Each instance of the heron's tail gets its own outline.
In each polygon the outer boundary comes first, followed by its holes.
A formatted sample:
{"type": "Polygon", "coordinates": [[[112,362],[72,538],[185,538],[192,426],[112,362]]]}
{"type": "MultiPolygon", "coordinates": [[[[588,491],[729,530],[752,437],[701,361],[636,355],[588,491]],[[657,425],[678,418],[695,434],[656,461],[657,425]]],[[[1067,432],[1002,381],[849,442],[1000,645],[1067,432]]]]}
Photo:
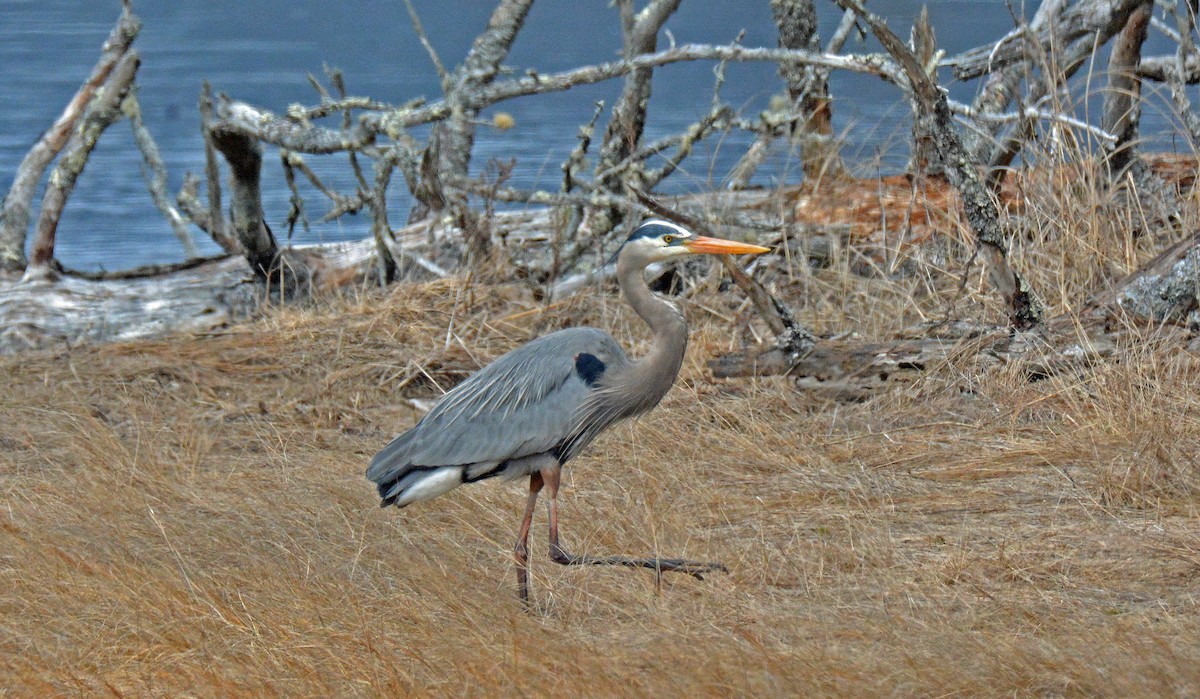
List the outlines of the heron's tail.
{"type": "Polygon", "coordinates": [[[381,507],[392,505],[403,507],[413,502],[431,499],[450,491],[464,482],[465,466],[443,466],[441,467],[413,467],[390,470],[383,473],[373,473],[374,468],[368,471],[368,478],[375,482],[382,500],[381,507]]]}

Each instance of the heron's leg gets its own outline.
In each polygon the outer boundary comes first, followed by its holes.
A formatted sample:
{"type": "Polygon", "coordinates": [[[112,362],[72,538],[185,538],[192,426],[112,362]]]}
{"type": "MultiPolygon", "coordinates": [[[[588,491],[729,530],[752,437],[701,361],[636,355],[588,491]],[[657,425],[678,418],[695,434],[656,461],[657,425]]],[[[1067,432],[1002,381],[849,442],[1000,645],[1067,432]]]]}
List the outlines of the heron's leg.
{"type": "Polygon", "coordinates": [[[529,604],[528,571],[528,539],[535,506],[538,495],[543,486],[543,476],[539,473],[531,474],[526,510],[521,524],[517,541],[515,547],[515,554],[517,563],[518,591],[521,599],[524,603],[529,604]]]}
{"type": "Polygon", "coordinates": [[[637,558],[621,556],[595,556],[571,554],[560,545],[558,533],[558,504],[557,497],[561,471],[561,466],[557,465],[555,467],[543,469],[540,473],[549,494],[549,521],[550,555],[554,562],[564,565],[617,565],[647,568],[659,571],[671,571],[685,573],[702,580],[704,574],[718,571],[727,572],[727,568],[722,563],[696,561],[681,559],[649,558],[637,558]]]}

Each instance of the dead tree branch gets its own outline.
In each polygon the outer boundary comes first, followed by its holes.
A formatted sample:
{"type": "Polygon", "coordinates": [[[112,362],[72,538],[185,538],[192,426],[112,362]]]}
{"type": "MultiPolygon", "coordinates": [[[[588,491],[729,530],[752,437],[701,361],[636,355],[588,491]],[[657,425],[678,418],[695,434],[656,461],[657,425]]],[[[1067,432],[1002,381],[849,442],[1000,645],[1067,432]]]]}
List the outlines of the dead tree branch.
{"type": "MultiPolygon", "coordinates": [[[[810,65],[781,61],[779,70],[787,85],[788,96],[794,110],[801,116],[790,124],[791,140],[800,145],[803,172],[807,181],[818,181],[825,176],[840,179],[846,177],[846,170],[833,137],[831,100],[828,89],[829,71],[810,65]]],[[[800,49],[816,53],[820,51],[820,37],[817,30],[817,16],[813,0],[771,0],[772,13],[779,32],[778,47],[786,49],[800,49]]]]}
{"type": "Polygon", "coordinates": [[[1135,71],[1141,57],[1141,50],[1146,38],[1147,30],[1154,4],[1152,0],[1145,0],[1130,13],[1126,26],[1118,33],[1113,45],[1108,68],[1108,84],[1104,97],[1104,104],[1101,127],[1104,131],[1114,134],[1117,139],[1106,159],[1109,181],[1115,180],[1135,162],[1141,107],[1141,82],[1135,71]]]}
{"type": "Polygon", "coordinates": [[[1007,260],[1007,245],[1001,225],[997,206],[979,179],[975,163],[971,160],[954,128],[946,95],[902,40],[889,29],[882,19],[866,10],[859,0],[837,0],[843,7],[854,10],[893,57],[907,76],[911,86],[910,98],[918,103],[918,119],[923,122],[921,128],[930,134],[945,164],[947,180],[960,194],[965,217],[973,229],[982,254],[988,266],[990,280],[1005,301],[1011,326],[1019,330],[1029,329],[1041,322],[1042,305],[1026,281],[1013,270],[1007,260]]]}
{"type": "Polygon", "coordinates": [[[1197,318],[1193,317],[1198,307],[1200,268],[1200,233],[1191,235],[1166,249],[1144,265],[1109,289],[1090,300],[1083,314],[1084,317],[1099,318],[1119,310],[1155,323],[1182,323],[1197,324],[1197,318]]]}
{"type": "MultiPolygon", "coordinates": [[[[651,93],[653,68],[645,65],[626,73],[622,93],[615,104],[602,141],[596,168],[597,173],[609,172],[638,148],[645,125],[646,113],[651,93]]],[[[632,0],[619,0],[618,6],[621,10],[624,58],[628,61],[639,55],[651,54],[656,51],[658,34],[663,25],[679,6],[681,0],[652,0],[641,12],[633,15],[632,0]]],[[[619,189],[614,179],[596,177],[596,185],[610,191],[619,189]]]]}
{"type": "MultiPolygon", "coordinates": [[[[220,171],[211,131],[212,125],[216,123],[216,119],[210,83],[204,81],[198,107],[201,119],[201,132],[205,142],[205,170],[207,181],[208,207],[207,225],[205,228],[216,243],[231,254],[242,254],[242,249],[235,237],[229,235],[222,209],[222,192],[220,182],[220,171]]],[[[193,221],[198,219],[193,215],[193,221]]]]}
{"type": "MultiPolygon", "coordinates": [[[[651,54],[550,74],[533,73],[521,78],[495,82],[470,95],[471,103],[478,109],[518,97],[564,91],[573,87],[601,82],[625,75],[640,68],[701,60],[748,62],[775,62],[786,60],[876,76],[894,83],[900,80],[892,63],[883,56],[871,54],[844,56],[792,50],[689,44],[651,54]]],[[[371,146],[380,134],[394,139],[402,136],[406,129],[443,120],[450,116],[451,109],[446,101],[403,106],[387,112],[374,111],[360,116],[357,124],[348,129],[330,129],[294,120],[242,102],[222,98],[224,127],[241,131],[266,143],[304,153],[330,153],[345,150],[362,150],[371,146]]]]}
{"type": "MultiPolygon", "coordinates": [[[[227,128],[226,124],[231,123],[226,110],[227,104],[223,103],[217,108],[218,122],[205,125],[214,147],[221,153],[230,167],[232,184],[230,212],[233,231],[251,268],[260,279],[269,280],[274,273],[286,274],[278,264],[279,252],[277,241],[263,218],[260,185],[262,150],[260,142],[239,129],[227,128]]],[[[290,288],[285,279],[285,289],[290,288]]]]}
{"type": "Polygon", "coordinates": [[[140,19],[133,14],[131,4],[126,0],[116,24],[101,49],[101,56],[91,73],[54,123],[23,158],[0,210],[0,271],[21,272],[26,267],[25,247],[31,212],[32,201],[44,171],[63,148],[94,94],[104,83],[131,45],[141,29],[140,19]]]}
{"type": "MultiPolygon", "coordinates": [[[[996,114],[1005,110],[1015,97],[1021,80],[1030,70],[1030,63],[1014,63],[991,73],[979,94],[971,106],[973,111],[980,114],[996,114]]],[[[1002,122],[992,121],[977,124],[976,129],[965,134],[964,144],[974,161],[981,162],[987,158],[1002,127],[1002,122]]],[[[1068,0],[1044,0],[1039,6],[1028,26],[1018,27],[1018,31],[1037,36],[1047,26],[1060,24],[1062,12],[1067,8],[1068,0]]],[[[1033,51],[1027,51],[1028,58],[1035,65],[1038,54],[1033,51]]]]}
{"type": "MultiPolygon", "coordinates": [[[[446,80],[445,100],[449,108],[449,116],[434,127],[430,145],[438,156],[436,169],[429,172],[439,177],[467,176],[480,106],[472,96],[494,80],[518,33],[534,0],[501,0],[491,15],[487,29],[478,36],[464,61],[446,80]]],[[[452,193],[441,195],[459,221],[461,229],[468,233],[468,258],[477,261],[486,257],[490,244],[490,238],[473,233],[480,227],[475,226],[462,194],[452,193]]],[[[438,187],[437,182],[429,182],[429,186],[438,187]]]]}
{"type": "Polygon", "coordinates": [[[129,118],[135,141],[142,155],[146,165],[144,175],[154,203],[167,220],[183,248],[187,258],[199,257],[199,251],[184,218],[170,201],[167,192],[167,173],[157,145],[142,119],[140,104],[133,88],[126,97],[122,107],[123,112],[129,118]]]}
{"type": "Polygon", "coordinates": [[[1184,87],[1189,70],[1187,63],[1189,59],[1197,60],[1195,46],[1191,36],[1195,26],[1195,13],[1190,3],[1186,3],[1181,11],[1178,1],[1171,4],[1171,11],[1175,18],[1177,27],[1178,48],[1173,65],[1165,71],[1172,99],[1189,133],[1193,144],[1200,144],[1200,117],[1196,113],[1184,87]]]}
{"type": "Polygon", "coordinates": [[[140,62],[136,50],[127,50],[119,60],[101,89],[97,91],[78,124],[60,159],[52,172],[41,203],[31,258],[25,273],[25,280],[43,278],[52,274],[57,226],[63,209],[70,194],[101,134],[121,116],[121,104],[131,87],[140,62]]]}
{"type": "Polygon", "coordinates": [[[1022,28],[995,42],[972,49],[944,60],[941,65],[953,67],[957,78],[964,81],[977,78],[1025,59],[1030,55],[1027,43],[1037,44],[1040,52],[1048,55],[1060,51],[1064,55],[1072,54],[1074,47],[1085,45],[1090,49],[1105,43],[1126,25],[1130,15],[1145,0],[1090,0],[1075,3],[1062,12],[1058,20],[1039,27],[1022,28]]]}

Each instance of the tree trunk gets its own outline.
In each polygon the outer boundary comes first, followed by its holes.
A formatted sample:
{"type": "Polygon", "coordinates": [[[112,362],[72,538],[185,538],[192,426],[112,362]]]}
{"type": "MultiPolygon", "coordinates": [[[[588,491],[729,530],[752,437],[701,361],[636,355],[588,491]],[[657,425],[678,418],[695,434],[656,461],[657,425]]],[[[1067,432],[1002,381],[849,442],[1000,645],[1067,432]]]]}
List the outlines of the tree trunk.
{"type": "MultiPolygon", "coordinates": [[[[829,72],[812,66],[781,61],[780,73],[787,83],[789,100],[802,117],[791,124],[792,141],[800,145],[804,176],[807,181],[816,182],[826,177],[842,179],[848,175],[833,137],[831,99],[828,90],[829,72]]],[[[779,32],[778,47],[816,52],[821,51],[816,11],[812,0],[771,0],[772,13],[779,32]]]]}

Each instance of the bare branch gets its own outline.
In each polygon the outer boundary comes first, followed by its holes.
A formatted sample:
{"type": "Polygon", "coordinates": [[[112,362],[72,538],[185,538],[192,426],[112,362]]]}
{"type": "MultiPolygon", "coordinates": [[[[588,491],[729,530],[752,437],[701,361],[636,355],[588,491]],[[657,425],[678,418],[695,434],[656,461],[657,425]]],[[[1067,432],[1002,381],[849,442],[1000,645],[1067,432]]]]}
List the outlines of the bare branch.
{"type": "Polygon", "coordinates": [[[1110,180],[1114,180],[1132,164],[1136,157],[1136,146],[1141,106],[1141,82],[1134,71],[1140,61],[1142,45],[1145,41],[1154,0],[1145,0],[1130,14],[1127,24],[1117,35],[1110,56],[1108,71],[1108,85],[1105,91],[1101,129],[1116,135],[1117,139],[1106,160],[1110,180]]]}
{"type": "MultiPolygon", "coordinates": [[[[812,65],[782,61],[779,70],[787,84],[788,96],[794,108],[802,116],[790,125],[792,140],[800,145],[803,172],[806,180],[816,181],[825,176],[841,179],[847,175],[839,154],[837,144],[832,138],[831,100],[828,88],[829,71],[812,65]]],[[[807,50],[814,53],[820,51],[820,38],[817,32],[817,17],[813,0],[771,0],[772,13],[779,32],[779,48],[807,50]]]]}
{"type": "MultiPolygon", "coordinates": [[[[1063,12],[1059,20],[1031,33],[1044,52],[1052,54],[1055,45],[1066,48],[1081,43],[1089,45],[1102,45],[1125,26],[1131,14],[1144,0],[1092,0],[1074,4],[1063,12]]],[[[1028,56],[1026,32],[1019,31],[1010,34],[998,41],[962,53],[944,60],[940,65],[953,67],[958,80],[969,80],[1003,68],[1028,56]]]]}
{"type": "Polygon", "coordinates": [[[259,141],[239,130],[224,127],[226,122],[221,121],[208,125],[214,147],[222,153],[231,170],[232,187],[230,209],[233,229],[251,267],[260,278],[267,279],[273,270],[278,252],[277,242],[263,218],[260,187],[262,149],[259,141]]]}
{"type": "MultiPolygon", "coordinates": [[[[533,73],[523,78],[493,83],[470,95],[471,103],[479,108],[517,97],[563,91],[579,85],[592,84],[619,77],[639,68],[700,60],[724,60],[740,62],[774,62],[789,60],[876,76],[891,82],[900,80],[895,66],[884,55],[839,56],[791,50],[688,44],[653,54],[546,75],[533,73]]],[[[372,112],[361,116],[357,125],[347,130],[328,129],[309,124],[299,124],[260,108],[224,98],[221,116],[230,120],[226,128],[241,130],[267,143],[305,153],[326,153],[352,149],[362,150],[373,144],[377,135],[386,135],[394,139],[402,136],[405,129],[446,119],[452,111],[445,100],[414,107],[401,107],[389,112],[372,112]]]]}
{"type": "Polygon", "coordinates": [[[880,18],[867,11],[858,0],[837,0],[843,7],[855,10],[901,67],[909,80],[913,99],[918,103],[917,118],[924,123],[922,127],[932,137],[946,167],[946,176],[961,196],[965,217],[972,227],[989,271],[989,279],[1008,305],[1010,325],[1019,330],[1029,329],[1040,322],[1042,314],[1041,303],[1025,281],[1012,269],[1007,260],[1007,245],[1000,225],[998,209],[979,179],[973,163],[954,129],[946,95],[909,48],[887,26],[880,18]]]}
{"type": "Polygon", "coordinates": [[[232,101],[222,95],[215,107],[215,119],[213,126],[229,132],[305,153],[324,154],[365,148],[374,143],[377,131],[360,125],[348,129],[338,130],[321,128],[284,118],[241,102],[232,101]]]}
{"type": "MultiPolygon", "coordinates": [[[[1029,63],[1017,63],[991,73],[971,107],[977,114],[993,114],[1004,110],[1013,100],[1021,79],[1029,71],[1029,63]]],[[[1018,33],[1036,34],[1051,23],[1060,24],[1060,17],[1069,0],[1044,0],[1027,26],[1020,26],[1008,36],[1014,36],[1018,33]]],[[[964,140],[965,147],[976,161],[983,161],[995,144],[1001,121],[981,124],[978,132],[969,132],[964,140]]],[[[1045,53],[1031,50],[1028,54],[1031,63],[1038,57],[1044,57],[1045,53]]],[[[1049,62],[1042,61],[1043,67],[1049,62]]]]}
{"type": "MultiPolygon", "coordinates": [[[[645,66],[627,73],[621,95],[615,104],[603,138],[596,168],[597,173],[611,170],[637,148],[644,130],[647,109],[652,87],[652,67],[645,66]]],[[[631,17],[631,3],[622,4],[623,11],[622,18],[624,47],[623,56],[627,61],[639,55],[652,53],[656,50],[658,34],[662,26],[678,7],[680,0],[652,0],[642,11],[631,17]]],[[[596,176],[595,185],[615,191],[615,182],[596,176]]]]}
{"type": "Polygon", "coordinates": [[[97,91],[52,173],[42,200],[30,262],[25,273],[25,279],[39,278],[50,274],[50,267],[53,260],[57,227],[62,211],[73,188],[102,132],[121,116],[120,105],[131,87],[140,63],[138,52],[129,49],[120,59],[102,88],[97,91]]]}
{"type": "Polygon", "coordinates": [[[1192,40],[1192,34],[1195,24],[1195,15],[1190,6],[1186,4],[1181,12],[1177,2],[1172,4],[1171,11],[1175,18],[1178,29],[1178,47],[1173,68],[1168,73],[1168,84],[1172,98],[1194,144],[1200,144],[1200,118],[1196,114],[1184,88],[1184,76],[1188,74],[1187,60],[1195,55],[1195,47],[1192,40]]]}
{"type": "Polygon", "coordinates": [[[208,208],[208,225],[206,229],[215,242],[228,252],[235,253],[242,252],[240,244],[228,232],[222,209],[222,197],[219,166],[211,132],[211,126],[216,120],[213,103],[211,86],[206,80],[202,86],[199,108],[201,119],[201,132],[205,142],[205,171],[207,180],[208,208]]]}
{"type": "Polygon", "coordinates": [[[125,4],[116,24],[102,47],[101,56],[90,74],[54,123],[23,158],[0,210],[0,271],[22,271],[26,266],[25,249],[26,237],[31,215],[31,205],[43,173],[64,146],[97,89],[104,83],[139,33],[142,24],[129,5],[125,4]]]}
{"type": "Polygon", "coordinates": [[[562,165],[563,177],[562,192],[567,193],[579,186],[590,190],[591,186],[578,180],[578,173],[582,171],[586,164],[586,156],[593,137],[596,124],[604,106],[603,101],[598,101],[592,116],[588,123],[580,128],[578,133],[579,143],[571,152],[567,159],[562,165]]]}
{"type": "Polygon", "coordinates": [[[121,108],[129,118],[135,141],[146,164],[144,175],[154,203],[167,220],[184,249],[187,258],[199,257],[199,251],[184,218],[170,201],[167,192],[167,173],[156,143],[143,121],[135,90],[130,90],[121,108]]]}
{"type": "MultiPolygon", "coordinates": [[[[434,128],[430,141],[438,157],[436,168],[430,172],[438,177],[467,176],[476,127],[475,122],[481,105],[472,98],[480,89],[490,84],[499,72],[501,65],[524,22],[533,0],[501,0],[490,16],[488,26],[477,38],[463,62],[446,80],[445,100],[449,111],[447,118],[434,128]]],[[[470,216],[461,200],[446,201],[462,220],[463,229],[469,228],[466,219],[470,216]]],[[[485,250],[476,250],[471,254],[478,258],[485,250]]],[[[437,187],[437,182],[429,182],[426,186],[437,187]]]]}
{"type": "Polygon", "coordinates": [[[376,257],[379,267],[379,279],[381,284],[389,283],[395,279],[397,264],[393,251],[396,247],[396,242],[388,221],[387,210],[386,193],[393,171],[400,156],[398,148],[388,150],[375,161],[375,186],[367,200],[372,213],[372,232],[376,245],[376,257]]]}
{"type": "Polygon", "coordinates": [[[420,42],[428,54],[441,82],[443,91],[449,91],[449,74],[429,40],[425,32],[417,12],[411,0],[404,0],[407,11],[414,29],[420,42]]]}

